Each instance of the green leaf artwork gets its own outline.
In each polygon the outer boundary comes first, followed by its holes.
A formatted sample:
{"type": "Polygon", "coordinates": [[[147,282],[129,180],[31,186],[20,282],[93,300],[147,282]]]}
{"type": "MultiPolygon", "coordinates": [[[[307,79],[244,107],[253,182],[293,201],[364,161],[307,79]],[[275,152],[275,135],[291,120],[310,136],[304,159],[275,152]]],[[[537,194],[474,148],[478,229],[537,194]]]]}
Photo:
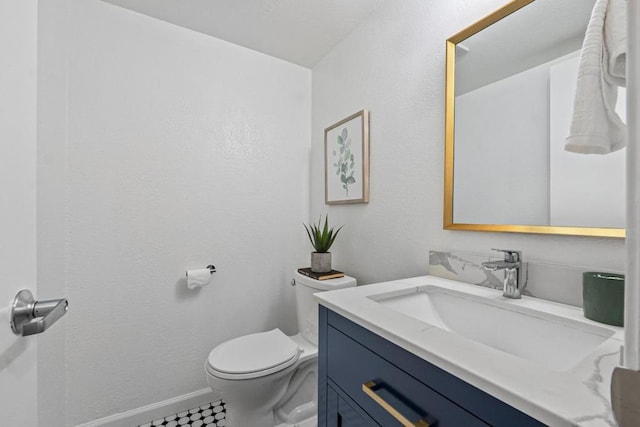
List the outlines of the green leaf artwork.
{"type": "Polygon", "coordinates": [[[355,184],[356,180],[354,176],[355,170],[355,161],[353,153],[351,151],[351,139],[348,134],[348,130],[345,126],[342,131],[342,133],[337,136],[337,142],[339,149],[339,153],[335,150],[333,150],[333,156],[338,158],[333,165],[336,169],[336,175],[340,177],[340,181],[347,197],[349,196],[349,186],[355,184]]]}

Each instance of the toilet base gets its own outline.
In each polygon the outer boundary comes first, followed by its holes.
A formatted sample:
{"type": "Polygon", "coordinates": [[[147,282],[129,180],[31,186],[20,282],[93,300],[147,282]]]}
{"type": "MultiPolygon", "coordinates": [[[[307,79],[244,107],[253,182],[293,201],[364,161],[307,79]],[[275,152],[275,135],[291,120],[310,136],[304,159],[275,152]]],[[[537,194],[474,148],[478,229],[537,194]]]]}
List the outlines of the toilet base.
{"type": "Polygon", "coordinates": [[[306,420],[301,421],[294,424],[286,423],[279,424],[274,427],[317,427],[317,415],[316,417],[315,415],[310,418],[306,420]]]}
{"type": "Polygon", "coordinates": [[[245,408],[236,408],[231,405],[227,404],[226,413],[227,425],[230,427],[253,426],[274,426],[275,423],[272,409],[268,407],[258,408],[253,407],[248,410],[245,408]]]}
{"type": "Polygon", "coordinates": [[[313,418],[317,413],[317,359],[313,358],[304,362],[298,367],[287,388],[287,392],[274,412],[276,426],[281,424],[285,426],[297,426],[309,419],[313,418]]]}

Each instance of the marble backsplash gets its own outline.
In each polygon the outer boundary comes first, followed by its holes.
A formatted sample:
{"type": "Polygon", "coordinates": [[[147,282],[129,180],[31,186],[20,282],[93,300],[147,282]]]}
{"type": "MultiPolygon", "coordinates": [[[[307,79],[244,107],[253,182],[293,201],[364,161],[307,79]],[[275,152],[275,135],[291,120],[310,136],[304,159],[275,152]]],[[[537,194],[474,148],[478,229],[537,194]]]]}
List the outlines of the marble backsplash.
{"type": "MultiPolygon", "coordinates": [[[[527,282],[524,294],[551,301],[582,307],[582,273],[588,271],[604,271],[599,269],[545,263],[526,259],[526,252],[522,257],[525,258],[523,275],[527,282]]],[[[430,251],[429,258],[429,274],[440,277],[497,289],[502,289],[504,277],[504,271],[487,271],[482,268],[481,262],[500,260],[504,257],[497,253],[485,255],[459,251],[430,251]]],[[[618,271],[604,270],[605,272],[618,273],[625,273],[618,271]]]]}

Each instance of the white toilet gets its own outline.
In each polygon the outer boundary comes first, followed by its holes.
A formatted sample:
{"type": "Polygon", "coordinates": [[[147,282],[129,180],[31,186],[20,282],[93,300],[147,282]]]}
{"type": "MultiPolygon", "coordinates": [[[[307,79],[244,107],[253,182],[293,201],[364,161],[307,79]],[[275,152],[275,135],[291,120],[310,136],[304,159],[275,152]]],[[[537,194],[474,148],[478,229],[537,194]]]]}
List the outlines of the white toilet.
{"type": "MultiPolygon", "coordinates": [[[[294,278],[299,333],[289,337],[278,329],[239,337],[220,344],[211,351],[205,365],[205,369],[209,386],[226,404],[227,427],[272,427],[277,424],[285,426],[308,425],[303,421],[312,419],[316,413],[318,322],[318,306],[312,297],[314,293],[356,286],[356,279],[349,277],[319,281],[296,272],[294,278]]],[[[309,425],[316,425],[311,420],[309,425]]]]}

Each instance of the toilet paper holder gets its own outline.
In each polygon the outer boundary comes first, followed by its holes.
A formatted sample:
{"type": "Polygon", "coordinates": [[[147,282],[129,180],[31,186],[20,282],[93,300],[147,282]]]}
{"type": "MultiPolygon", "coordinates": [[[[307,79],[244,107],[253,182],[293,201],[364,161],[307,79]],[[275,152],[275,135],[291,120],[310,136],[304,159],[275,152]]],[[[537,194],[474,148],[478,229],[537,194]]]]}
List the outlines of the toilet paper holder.
{"type": "MultiPolygon", "coordinates": [[[[209,269],[211,275],[216,272],[216,267],[214,265],[210,264],[205,267],[208,269],[209,269]]],[[[188,277],[188,271],[185,271],[185,276],[188,277]]]]}

